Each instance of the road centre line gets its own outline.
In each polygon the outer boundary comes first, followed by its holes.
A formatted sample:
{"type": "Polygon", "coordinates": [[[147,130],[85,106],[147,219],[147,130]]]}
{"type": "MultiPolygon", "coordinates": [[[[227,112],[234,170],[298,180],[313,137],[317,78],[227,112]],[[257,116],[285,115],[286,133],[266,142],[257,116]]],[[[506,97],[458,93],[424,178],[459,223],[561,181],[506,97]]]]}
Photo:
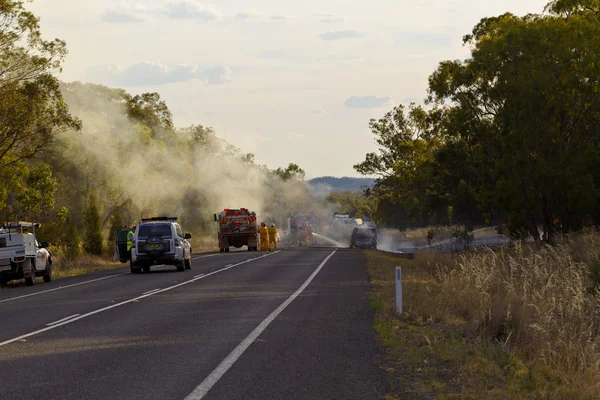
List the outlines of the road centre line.
{"type": "Polygon", "coordinates": [[[162,289],[158,288],[153,290],[152,290],[142,293],[144,295],[153,293],[162,289]]]}
{"type": "MultiPolygon", "coordinates": [[[[126,273],[121,273],[91,280],[69,285],[64,286],[60,286],[56,288],[28,294],[11,298],[0,300],[0,304],[3,303],[17,300],[30,297],[52,292],[69,288],[92,283],[116,277],[130,274],[130,272],[124,272],[126,273]]],[[[211,257],[218,256],[220,253],[213,254],[192,258],[194,260],[206,258],[211,257]]]]}
{"type": "Polygon", "coordinates": [[[100,281],[124,275],[130,274],[130,272],[125,272],[127,273],[122,273],[108,276],[100,278],[69,285],[64,286],[60,286],[56,288],[51,289],[20,296],[2,300],[0,302],[1,303],[12,301],[25,298],[42,294],[56,291],[82,285],[100,281]]]}
{"type": "Polygon", "coordinates": [[[40,334],[57,328],[83,319],[130,303],[136,302],[142,299],[161,293],[172,290],[177,288],[197,281],[241,265],[277,254],[278,252],[273,252],[260,257],[248,260],[220,269],[197,278],[192,279],[151,293],[140,296],[87,313],[42,329],[10,339],[0,343],[0,347],[40,334]]]}
{"type": "Polygon", "coordinates": [[[62,322],[78,316],[81,314],[76,314],[59,320],[51,323],[47,324],[47,326],[51,326],[62,322]]]}
{"type": "Polygon", "coordinates": [[[277,317],[282,312],[304,291],[329,260],[337,252],[337,248],[325,259],[309,277],[296,292],[295,292],[267,317],[229,354],[194,391],[187,396],[184,400],[201,400],[209,391],[243,354],[248,348],[277,317]]]}

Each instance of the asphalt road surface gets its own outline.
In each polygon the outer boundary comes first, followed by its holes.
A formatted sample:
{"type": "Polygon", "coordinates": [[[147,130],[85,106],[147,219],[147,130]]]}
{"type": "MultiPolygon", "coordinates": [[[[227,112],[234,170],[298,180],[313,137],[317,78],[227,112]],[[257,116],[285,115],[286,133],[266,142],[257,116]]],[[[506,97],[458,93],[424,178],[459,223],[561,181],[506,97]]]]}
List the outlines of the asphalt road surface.
{"type": "Polygon", "coordinates": [[[192,271],[177,272],[172,267],[156,267],[148,274],[129,274],[127,269],[120,269],[26,287],[16,287],[0,291],[0,399],[22,399],[285,399],[379,399],[385,394],[384,377],[378,364],[380,354],[372,327],[373,315],[369,305],[367,277],[363,252],[320,248],[272,253],[243,252],[194,257],[192,271]]]}

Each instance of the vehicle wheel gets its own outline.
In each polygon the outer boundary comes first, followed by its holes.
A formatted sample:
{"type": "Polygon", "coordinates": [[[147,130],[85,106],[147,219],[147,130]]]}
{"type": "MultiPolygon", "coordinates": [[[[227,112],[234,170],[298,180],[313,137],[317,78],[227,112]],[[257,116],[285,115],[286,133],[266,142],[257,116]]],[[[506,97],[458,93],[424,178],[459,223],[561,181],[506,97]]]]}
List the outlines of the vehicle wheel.
{"type": "Polygon", "coordinates": [[[177,265],[177,271],[181,272],[185,271],[185,260],[180,260],[182,261],[178,264],[177,265]]]}
{"type": "Polygon", "coordinates": [[[149,273],[151,269],[151,266],[149,265],[144,265],[142,268],[143,272],[145,273],[149,273]]]}
{"type": "Polygon", "coordinates": [[[31,286],[35,285],[36,281],[35,275],[36,273],[35,268],[35,264],[30,261],[29,262],[31,267],[30,276],[24,279],[27,286],[31,286]]]}
{"type": "Polygon", "coordinates": [[[185,260],[185,269],[190,270],[191,270],[192,265],[192,261],[191,256],[189,260],[185,260]]]}
{"type": "Polygon", "coordinates": [[[43,279],[45,283],[50,283],[52,279],[52,264],[50,259],[49,259],[47,264],[46,269],[43,275],[43,279]]]}
{"type": "Polygon", "coordinates": [[[131,261],[130,263],[130,269],[131,273],[137,274],[141,273],[141,268],[138,266],[134,266],[134,265],[131,261]]]}

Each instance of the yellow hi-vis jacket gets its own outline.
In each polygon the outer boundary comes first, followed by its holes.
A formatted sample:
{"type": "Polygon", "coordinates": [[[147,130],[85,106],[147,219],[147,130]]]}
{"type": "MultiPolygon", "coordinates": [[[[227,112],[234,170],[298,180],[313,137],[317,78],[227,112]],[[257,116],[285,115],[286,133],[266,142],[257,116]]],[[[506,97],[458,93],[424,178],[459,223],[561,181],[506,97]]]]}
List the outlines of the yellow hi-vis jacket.
{"type": "Polygon", "coordinates": [[[129,231],[127,234],[127,251],[130,251],[133,244],[134,239],[134,235],[133,231],[129,231]]]}

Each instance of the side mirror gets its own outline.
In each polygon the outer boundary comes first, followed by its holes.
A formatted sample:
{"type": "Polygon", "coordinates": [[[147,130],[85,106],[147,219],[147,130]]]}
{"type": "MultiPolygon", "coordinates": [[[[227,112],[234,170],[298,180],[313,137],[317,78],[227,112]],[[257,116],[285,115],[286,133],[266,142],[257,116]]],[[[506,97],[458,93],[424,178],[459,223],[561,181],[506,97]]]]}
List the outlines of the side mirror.
{"type": "Polygon", "coordinates": [[[46,241],[41,243],[41,248],[45,248],[49,247],[49,243],[46,241]]]}
{"type": "Polygon", "coordinates": [[[186,233],[185,236],[186,241],[187,239],[191,239],[192,237],[193,236],[189,233],[186,233]]]}

